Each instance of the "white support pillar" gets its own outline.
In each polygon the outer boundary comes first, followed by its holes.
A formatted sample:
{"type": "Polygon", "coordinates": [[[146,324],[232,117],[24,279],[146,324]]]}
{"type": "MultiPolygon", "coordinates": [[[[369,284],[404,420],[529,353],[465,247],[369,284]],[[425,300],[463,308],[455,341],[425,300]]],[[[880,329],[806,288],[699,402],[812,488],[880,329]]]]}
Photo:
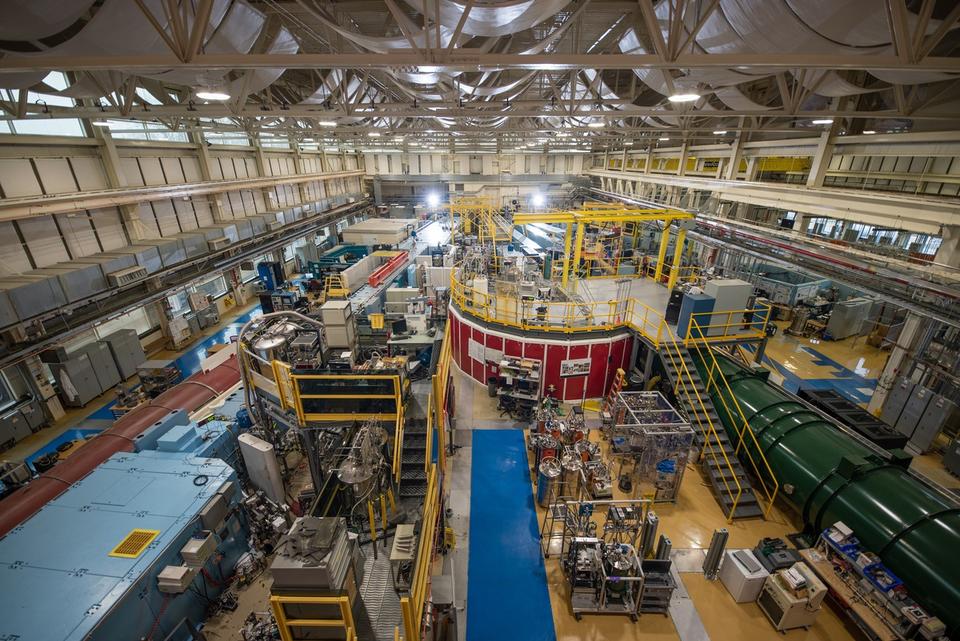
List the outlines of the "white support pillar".
{"type": "Polygon", "coordinates": [[[650,174],[654,156],[654,147],[652,143],[647,150],[646,163],[645,161],[644,172],[646,174],[650,174]]]}
{"type": "MultiPolygon", "coordinates": [[[[191,138],[197,152],[199,162],[201,177],[205,182],[214,181],[210,169],[211,160],[206,142],[203,137],[201,132],[191,132],[191,138]]],[[[223,193],[214,193],[209,196],[208,201],[211,211],[212,216],[215,222],[223,222],[227,219],[224,214],[222,201],[223,193]]]]}
{"type": "Polygon", "coordinates": [[[735,138],[728,161],[725,176],[727,180],[736,180],[739,172],[739,167],[742,160],[743,154],[744,133],[740,132],[735,138]]]}
{"type": "Polygon", "coordinates": [[[953,267],[960,267],[960,226],[956,225],[945,225],[942,229],[942,242],[935,256],[935,261],[953,267]]]}
{"type": "Polygon", "coordinates": [[[875,390],[867,406],[867,410],[875,415],[879,415],[882,407],[890,391],[900,375],[906,360],[910,354],[915,343],[920,336],[925,325],[923,318],[911,312],[908,312],[903,328],[899,334],[877,383],[875,390]]]}
{"type": "MultiPolygon", "coordinates": [[[[129,186],[125,176],[124,176],[115,142],[107,128],[103,127],[93,127],[95,137],[100,144],[99,151],[108,183],[111,188],[121,188],[129,186]]],[[[129,239],[132,243],[145,238],[146,230],[140,218],[138,204],[124,204],[118,206],[129,239]]]]}
{"type": "Polygon", "coordinates": [[[688,142],[683,142],[681,147],[680,156],[676,173],[676,175],[681,176],[685,175],[686,169],[686,162],[688,155],[688,142]]]}

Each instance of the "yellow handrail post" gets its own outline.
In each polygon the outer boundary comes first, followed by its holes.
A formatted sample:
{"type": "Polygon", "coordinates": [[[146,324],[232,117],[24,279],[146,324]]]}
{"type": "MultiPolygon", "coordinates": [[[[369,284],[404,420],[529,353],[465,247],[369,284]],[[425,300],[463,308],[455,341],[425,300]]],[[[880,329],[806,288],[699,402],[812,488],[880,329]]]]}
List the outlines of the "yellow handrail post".
{"type": "Polygon", "coordinates": [[[562,278],[562,285],[565,286],[568,284],[570,267],[570,256],[573,231],[573,223],[567,223],[566,227],[564,243],[564,268],[562,278]]]}
{"type": "Polygon", "coordinates": [[[581,221],[576,224],[576,234],[574,244],[575,242],[572,264],[569,271],[574,277],[574,288],[576,284],[575,272],[579,267],[580,263],[585,225],[581,221]]]}
{"type": "Polygon", "coordinates": [[[683,251],[683,245],[686,233],[686,229],[679,226],[674,249],[673,261],[667,285],[667,290],[672,291],[676,283],[679,274],[683,251]]]}
{"type": "Polygon", "coordinates": [[[669,243],[670,233],[670,228],[668,223],[665,223],[659,248],[657,264],[656,263],[654,278],[655,282],[660,283],[663,273],[663,268],[669,243]]]}

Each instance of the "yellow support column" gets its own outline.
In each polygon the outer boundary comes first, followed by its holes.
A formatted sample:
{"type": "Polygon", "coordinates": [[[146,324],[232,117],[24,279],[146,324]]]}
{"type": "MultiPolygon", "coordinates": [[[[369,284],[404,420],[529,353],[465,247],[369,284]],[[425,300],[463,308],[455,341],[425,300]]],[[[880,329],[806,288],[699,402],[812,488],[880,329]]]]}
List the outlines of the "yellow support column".
{"type": "Polygon", "coordinates": [[[569,222],[566,226],[566,230],[564,244],[564,267],[562,277],[562,285],[566,286],[568,282],[569,278],[570,264],[569,266],[573,229],[573,224],[569,222]]]}
{"type": "Polygon", "coordinates": [[[678,278],[683,255],[683,244],[685,239],[686,229],[680,227],[678,231],[672,265],[667,286],[668,290],[672,290],[675,285],[678,278]]]}
{"type": "Polygon", "coordinates": [[[670,235],[669,228],[669,224],[665,224],[662,234],[656,266],[654,278],[655,282],[659,283],[663,274],[663,266],[666,259],[666,255],[668,247],[670,235]]]}
{"type": "MultiPolygon", "coordinates": [[[[584,232],[584,223],[576,223],[576,234],[574,244],[575,242],[572,264],[570,270],[571,274],[574,274],[579,267],[581,256],[584,232]]],[[[574,279],[574,284],[576,283],[576,279],[574,279]]]]}

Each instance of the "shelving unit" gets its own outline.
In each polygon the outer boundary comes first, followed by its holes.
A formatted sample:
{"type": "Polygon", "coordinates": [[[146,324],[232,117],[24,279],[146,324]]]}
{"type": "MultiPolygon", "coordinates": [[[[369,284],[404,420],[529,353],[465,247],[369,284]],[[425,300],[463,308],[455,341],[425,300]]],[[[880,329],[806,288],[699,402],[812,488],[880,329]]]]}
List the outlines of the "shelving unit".
{"type": "Polygon", "coordinates": [[[497,381],[497,394],[500,399],[500,406],[501,410],[515,414],[519,418],[526,418],[526,414],[531,414],[540,399],[541,393],[541,372],[542,362],[538,360],[514,357],[506,357],[498,363],[499,375],[497,381]]]}

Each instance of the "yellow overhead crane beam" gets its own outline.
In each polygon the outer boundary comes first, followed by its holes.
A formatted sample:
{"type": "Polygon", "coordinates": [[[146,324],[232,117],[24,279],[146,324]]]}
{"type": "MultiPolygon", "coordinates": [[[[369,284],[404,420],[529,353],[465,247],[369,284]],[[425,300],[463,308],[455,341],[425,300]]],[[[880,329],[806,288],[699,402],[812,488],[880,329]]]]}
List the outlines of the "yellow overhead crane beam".
{"type": "MultiPolygon", "coordinates": [[[[565,287],[568,283],[570,274],[580,261],[585,225],[603,223],[636,223],[660,221],[664,222],[664,232],[657,267],[657,279],[658,283],[665,257],[669,235],[668,227],[672,221],[694,219],[694,214],[676,209],[664,208],[625,208],[611,204],[602,203],[593,205],[591,209],[518,213],[513,214],[513,222],[515,226],[537,223],[564,223],[568,225],[565,238],[565,256],[570,256],[571,241],[574,243],[572,264],[563,269],[562,283],[565,287]],[[571,238],[575,232],[576,238],[571,238]]],[[[674,262],[678,264],[685,230],[681,230],[679,237],[680,241],[674,262]]],[[[670,274],[678,272],[676,267],[670,274]]]]}

